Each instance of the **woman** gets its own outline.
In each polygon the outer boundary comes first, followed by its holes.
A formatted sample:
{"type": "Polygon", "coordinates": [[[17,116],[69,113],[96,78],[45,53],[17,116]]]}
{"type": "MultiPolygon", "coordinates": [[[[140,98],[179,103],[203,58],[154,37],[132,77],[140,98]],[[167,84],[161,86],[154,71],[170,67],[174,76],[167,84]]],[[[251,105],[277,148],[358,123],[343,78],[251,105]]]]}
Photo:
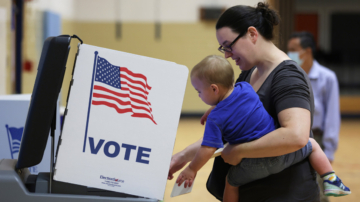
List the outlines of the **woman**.
{"type": "MultiPolygon", "coordinates": [[[[293,152],[305,146],[311,133],[312,115],[314,109],[312,92],[310,86],[310,82],[302,69],[283,52],[272,43],[273,35],[273,27],[279,23],[279,18],[275,11],[269,8],[266,3],[258,3],[256,8],[245,6],[235,6],[225,11],[219,19],[216,25],[216,36],[220,45],[219,50],[224,53],[226,58],[232,58],[242,71],[237,81],[246,81],[250,83],[259,96],[265,108],[275,121],[277,125],[277,129],[261,138],[251,142],[242,144],[229,146],[224,149],[221,157],[217,157],[207,183],[207,187],[210,193],[222,201],[226,175],[230,166],[238,164],[243,158],[254,158],[278,156],[293,152]]],[[[239,187],[240,201],[319,201],[319,193],[314,170],[307,159],[286,169],[281,172],[239,187]]],[[[173,156],[168,178],[172,179],[174,173],[183,167],[187,162],[191,161],[200,145],[202,140],[199,140],[173,156]]],[[[201,120],[202,125],[213,107],[204,114],[201,120]]]]}

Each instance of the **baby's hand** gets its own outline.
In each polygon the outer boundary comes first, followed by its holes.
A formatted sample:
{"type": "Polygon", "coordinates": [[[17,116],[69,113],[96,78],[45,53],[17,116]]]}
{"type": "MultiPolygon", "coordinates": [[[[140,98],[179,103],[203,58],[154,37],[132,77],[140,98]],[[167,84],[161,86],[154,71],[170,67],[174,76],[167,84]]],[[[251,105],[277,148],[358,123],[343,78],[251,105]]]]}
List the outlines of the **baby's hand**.
{"type": "Polygon", "coordinates": [[[201,118],[201,120],[200,118],[201,125],[204,125],[207,120],[207,118],[210,113],[215,107],[216,106],[213,106],[209,108],[204,114],[201,118]]]}
{"type": "Polygon", "coordinates": [[[176,182],[178,185],[179,186],[185,181],[184,187],[187,188],[187,187],[191,187],[193,183],[194,179],[196,175],[196,172],[189,168],[189,166],[187,166],[180,174],[178,177],[176,182]]]}

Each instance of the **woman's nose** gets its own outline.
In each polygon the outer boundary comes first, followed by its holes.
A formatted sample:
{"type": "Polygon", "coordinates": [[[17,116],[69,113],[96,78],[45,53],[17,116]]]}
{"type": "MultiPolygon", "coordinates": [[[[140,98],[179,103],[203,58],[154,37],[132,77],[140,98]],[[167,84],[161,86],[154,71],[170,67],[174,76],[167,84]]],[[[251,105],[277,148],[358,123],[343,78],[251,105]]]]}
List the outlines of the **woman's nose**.
{"type": "Polygon", "coordinates": [[[232,53],[231,52],[227,52],[226,50],[225,54],[225,58],[228,58],[232,56],[232,53]]]}

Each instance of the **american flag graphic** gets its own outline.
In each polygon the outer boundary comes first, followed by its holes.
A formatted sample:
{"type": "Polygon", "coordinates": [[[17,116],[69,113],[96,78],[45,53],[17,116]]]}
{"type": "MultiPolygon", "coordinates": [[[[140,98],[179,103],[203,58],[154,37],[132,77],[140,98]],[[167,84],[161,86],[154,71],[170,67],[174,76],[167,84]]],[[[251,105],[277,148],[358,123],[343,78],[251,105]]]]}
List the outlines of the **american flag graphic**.
{"type": "MultiPolygon", "coordinates": [[[[18,128],[14,127],[10,127],[6,124],[5,126],[7,131],[9,143],[9,146],[12,160],[13,159],[17,159],[20,148],[21,141],[24,127],[20,127],[18,128]]],[[[37,165],[28,168],[31,173],[34,174],[38,174],[38,167],[37,165]]]]}
{"type": "Polygon", "coordinates": [[[15,154],[19,152],[22,135],[23,131],[23,127],[18,128],[12,127],[8,127],[10,126],[6,125],[6,129],[7,129],[9,143],[10,151],[12,159],[14,159],[15,154]]]}
{"type": "Polygon", "coordinates": [[[148,96],[151,89],[147,82],[147,78],[143,74],[131,72],[128,68],[113,65],[103,58],[97,55],[96,69],[95,70],[92,99],[91,104],[94,105],[103,105],[115,109],[118,114],[131,113],[131,117],[150,119],[155,125],[156,123],[153,116],[151,104],[148,100],[148,96]]]}

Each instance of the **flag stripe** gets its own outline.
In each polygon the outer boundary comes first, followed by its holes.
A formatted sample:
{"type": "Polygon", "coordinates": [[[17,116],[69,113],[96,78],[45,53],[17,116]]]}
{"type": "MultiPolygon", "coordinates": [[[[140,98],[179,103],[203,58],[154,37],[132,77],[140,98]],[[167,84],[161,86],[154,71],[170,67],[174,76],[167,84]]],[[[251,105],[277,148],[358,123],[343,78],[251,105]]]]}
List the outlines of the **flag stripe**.
{"type": "Polygon", "coordinates": [[[150,114],[152,110],[148,103],[144,101],[131,97],[130,97],[127,95],[126,95],[119,93],[113,91],[105,88],[101,86],[94,86],[94,90],[95,88],[97,91],[93,93],[93,97],[98,98],[104,98],[111,99],[116,101],[121,105],[129,105],[132,103],[128,101],[118,100],[118,101],[114,98],[108,95],[100,94],[102,93],[96,93],[99,91],[104,91],[114,95],[118,97],[127,98],[131,99],[129,100],[136,103],[144,105],[150,108],[146,110],[149,111],[150,114]]]}
{"type": "Polygon", "coordinates": [[[116,104],[105,101],[92,101],[92,104],[95,105],[103,105],[107,106],[111,108],[114,108],[118,113],[122,113],[133,112],[133,113],[132,117],[144,118],[148,118],[152,120],[155,124],[155,120],[154,122],[153,117],[148,114],[141,113],[137,113],[132,110],[132,108],[136,109],[138,107],[126,108],[122,109],[117,106],[116,104]]]}
{"type": "Polygon", "coordinates": [[[153,118],[146,114],[141,114],[135,113],[131,116],[133,117],[144,118],[148,118],[152,120],[155,124],[157,124],[153,118]]]}
{"type": "MultiPolygon", "coordinates": [[[[133,85],[130,85],[132,84],[125,81],[121,81],[121,85],[126,85],[131,88],[136,90],[140,91],[145,94],[148,95],[149,93],[142,89],[133,85]]],[[[124,90],[128,90],[130,88],[121,88],[124,90]]]]}
{"type": "Polygon", "coordinates": [[[115,105],[115,104],[103,101],[92,101],[92,104],[95,105],[103,105],[113,108],[119,113],[123,113],[132,112],[132,109],[130,108],[121,109],[116,106],[118,105],[115,105]]]}
{"type": "Polygon", "coordinates": [[[132,108],[144,110],[150,113],[151,115],[151,110],[147,108],[140,106],[134,105],[129,101],[123,101],[119,99],[115,98],[111,96],[95,93],[93,95],[94,98],[102,98],[115,101],[116,102],[123,106],[131,106],[132,108]]]}
{"type": "Polygon", "coordinates": [[[131,78],[124,74],[121,74],[120,77],[122,79],[126,79],[129,83],[141,85],[142,86],[144,91],[147,92],[147,90],[145,84],[140,81],[131,79],[131,78]]]}
{"type": "Polygon", "coordinates": [[[120,71],[123,71],[130,75],[134,77],[141,78],[145,81],[146,87],[149,89],[147,90],[151,90],[152,86],[151,88],[147,83],[147,79],[144,75],[136,73],[134,73],[126,68],[127,67],[120,67],[120,71]]]}
{"type": "Polygon", "coordinates": [[[126,94],[118,93],[116,92],[101,86],[95,85],[94,88],[96,90],[104,91],[115,95],[115,96],[122,97],[130,97],[126,94]]]}
{"type": "Polygon", "coordinates": [[[150,114],[149,109],[144,108],[143,106],[133,105],[134,104],[126,105],[121,105],[117,102],[114,100],[99,98],[93,101],[100,102],[105,102],[116,105],[120,110],[128,109],[132,109],[132,111],[133,113],[146,114],[151,117],[152,117],[151,112],[150,114]]]}
{"type": "Polygon", "coordinates": [[[147,103],[138,99],[130,97],[130,100],[136,103],[142,104],[145,105],[149,105],[147,103]]]}
{"type": "Polygon", "coordinates": [[[151,115],[151,107],[150,110],[144,107],[133,105],[131,105],[132,107],[136,109],[148,111],[151,115]]]}
{"type": "Polygon", "coordinates": [[[93,96],[95,98],[103,98],[116,101],[118,103],[121,105],[131,105],[130,101],[123,101],[119,99],[115,98],[114,97],[102,94],[94,93],[93,96]]]}
{"type": "MultiPolygon", "coordinates": [[[[134,92],[134,91],[129,90],[130,92],[130,94],[144,98],[146,101],[147,99],[147,97],[142,94],[134,92]]],[[[151,105],[150,102],[147,101],[148,105],[151,105]]]]}

